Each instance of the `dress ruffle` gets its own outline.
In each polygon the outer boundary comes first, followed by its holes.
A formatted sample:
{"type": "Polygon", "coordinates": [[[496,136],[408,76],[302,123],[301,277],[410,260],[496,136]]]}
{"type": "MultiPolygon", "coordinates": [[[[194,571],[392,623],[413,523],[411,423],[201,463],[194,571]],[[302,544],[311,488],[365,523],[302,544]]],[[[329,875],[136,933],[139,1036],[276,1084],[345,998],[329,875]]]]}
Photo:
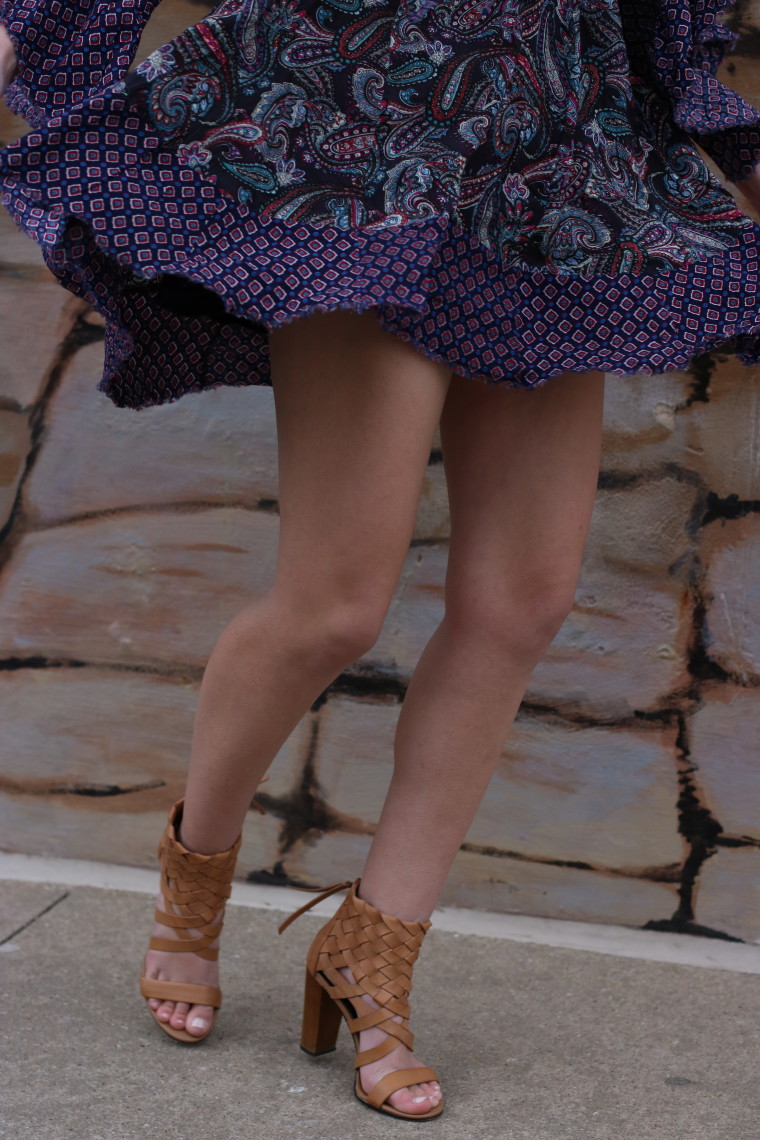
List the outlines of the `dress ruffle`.
{"type": "MultiPolygon", "coordinates": [[[[23,57],[12,105],[41,125],[0,154],[3,205],[38,243],[57,278],[107,317],[106,364],[100,387],[118,406],[144,407],[217,385],[270,383],[267,331],[315,311],[374,308],[384,327],[465,376],[511,387],[538,387],[563,371],[655,372],[683,368],[697,354],[719,345],[749,363],[760,358],[760,231],[712,177],[675,117],[674,106],[718,126],[695,96],[723,99],[710,82],[723,31],[698,32],[657,52],[638,35],[629,66],[622,38],[633,0],[624,0],[622,29],[612,0],[569,0],[491,5],[501,23],[490,25],[487,1],[474,14],[464,1],[407,0],[400,15],[378,17],[372,0],[333,0],[328,19],[311,0],[281,0],[258,7],[250,0],[229,0],[123,79],[150,4],[70,3],[45,18],[37,0],[9,0],[20,16],[11,26],[23,57]],[[385,43],[398,55],[387,74],[391,96],[377,96],[385,43]],[[44,55],[62,12],[72,19],[57,55],[44,55]],[[406,146],[396,145],[398,125],[414,127],[406,146]],[[701,50],[707,70],[693,71],[701,50]]],[[[725,110],[723,140],[743,130],[725,110]]],[[[662,10],[644,3],[654,37],[662,10]]]]}
{"type": "MultiPolygon", "coordinates": [[[[735,0],[621,0],[620,8],[630,60],[651,71],[673,98],[675,120],[684,130],[704,132],[705,145],[729,178],[740,181],[760,162],[760,112],[715,79],[718,67],[738,39],[720,20],[735,0]]],[[[10,108],[38,129],[66,108],[81,103],[123,79],[134,57],[144,27],[160,0],[120,0],[118,6],[107,0],[39,0],[0,0],[0,20],[6,27],[16,47],[20,70],[5,95],[10,108]]]]}
{"type": "Polygon", "coordinates": [[[621,9],[626,35],[634,62],[641,74],[656,78],[672,103],[674,122],[701,144],[730,179],[737,182],[750,175],[760,162],[760,111],[716,78],[718,69],[740,38],[720,21],[736,0],[675,0],[653,3],[648,0],[622,0],[621,9]]]}
{"type": "MultiPolygon", "coordinates": [[[[155,245],[113,223],[113,214],[85,207],[91,222],[84,222],[61,205],[42,207],[28,188],[18,189],[10,204],[17,221],[42,245],[48,263],[62,283],[105,315],[107,324],[105,368],[99,387],[117,406],[139,408],[175,401],[188,393],[226,385],[270,384],[268,331],[314,311],[374,309],[387,330],[411,343],[431,359],[444,360],[461,375],[509,387],[536,388],[562,372],[597,370],[626,374],[663,372],[684,367],[696,355],[719,344],[753,364],[760,353],[760,242],[753,226],[738,246],[705,262],[654,275],[601,275],[586,279],[530,266],[508,270],[472,236],[445,219],[377,230],[341,230],[280,221],[263,222],[258,213],[217,193],[177,164],[162,182],[160,205],[166,220],[166,241],[155,245]],[[183,215],[193,226],[193,250],[172,247],[172,224],[183,215]]],[[[149,200],[134,200],[133,209],[148,212],[149,200]]]]}
{"type": "Polygon", "coordinates": [[[142,32],[159,0],[119,0],[118,5],[107,0],[0,0],[0,18],[15,46],[19,70],[4,95],[8,106],[34,128],[41,128],[63,111],[96,95],[124,77],[136,53],[142,32]]]}

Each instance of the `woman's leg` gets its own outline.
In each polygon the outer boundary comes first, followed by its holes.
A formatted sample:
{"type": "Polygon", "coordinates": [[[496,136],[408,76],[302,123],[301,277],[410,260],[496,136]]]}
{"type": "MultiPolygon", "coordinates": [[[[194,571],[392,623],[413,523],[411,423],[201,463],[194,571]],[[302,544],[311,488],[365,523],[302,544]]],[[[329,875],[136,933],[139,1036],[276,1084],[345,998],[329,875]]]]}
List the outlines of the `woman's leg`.
{"type": "MultiPolygon", "coordinates": [[[[604,376],[596,373],[558,377],[536,391],[506,390],[459,377],[452,379],[441,421],[442,446],[451,508],[451,538],[445,592],[445,615],[418,662],[401,709],[396,736],[394,773],[361,882],[360,895],[383,911],[408,920],[424,921],[430,916],[453,859],[466,834],[492,774],[529,679],[572,605],[596,490],[600,450],[604,376]]],[[[407,1067],[410,1055],[401,1045],[381,1061],[385,1069],[407,1067]]],[[[362,1035],[362,1048],[373,1048],[385,1035],[374,1028],[362,1035]]],[[[402,1091],[393,1102],[399,1109],[414,1110],[402,1091]]],[[[362,1081],[375,1082],[374,1065],[362,1069],[362,1081]]]]}
{"type": "MultiPolygon", "coordinates": [[[[313,702],[339,673],[374,644],[398,579],[412,535],[423,478],[449,382],[449,372],[380,329],[373,314],[336,313],[304,319],[271,334],[273,381],[278,433],[280,530],[274,586],[239,614],[222,633],[208,661],[199,696],[180,840],[190,849],[208,854],[229,848],[237,838],[258,783],[281,746],[313,702]]],[[[189,953],[148,952],[145,975],[164,980],[217,984],[217,965],[189,953]]],[[[154,1000],[150,1003],[160,1018],[201,1037],[212,1017],[211,1008],[154,1000]]],[[[156,935],[173,938],[172,930],[156,924],[156,935]]]]}

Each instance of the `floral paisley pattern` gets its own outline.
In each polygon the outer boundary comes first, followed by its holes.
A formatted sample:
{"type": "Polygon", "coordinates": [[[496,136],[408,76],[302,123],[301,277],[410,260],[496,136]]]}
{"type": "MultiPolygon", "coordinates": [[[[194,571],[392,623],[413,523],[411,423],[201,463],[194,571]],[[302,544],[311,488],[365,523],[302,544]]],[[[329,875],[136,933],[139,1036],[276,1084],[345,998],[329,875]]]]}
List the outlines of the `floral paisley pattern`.
{"type": "Polygon", "coordinates": [[[693,138],[739,178],[760,162],[760,113],[718,82],[715,69],[731,37],[716,18],[724,0],[229,0],[127,73],[142,29],[157,0],[0,0],[0,14],[17,46],[20,70],[7,101],[34,129],[0,153],[1,201],[40,248],[60,284],[88,300],[106,319],[106,358],[100,388],[119,406],[142,408],[220,385],[270,384],[268,330],[315,311],[372,308],[385,328],[463,375],[510,387],[536,387],[565,371],[661,372],[685,366],[694,355],[719,345],[747,363],[760,361],[760,231],[709,173],[693,138]]]}
{"type": "Polygon", "coordinates": [[[616,0],[400,0],[226,0],[211,15],[150,56],[123,84],[131,103],[167,145],[175,146],[178,162],[213,174],[217,187],[266,218],[346,229],[400,226],[439,217],[451,217],[508,267],[524,263],[585,276],[675,268],[734,246],[749,223],[705,168],[690,139],[669,121],[649,91],[633,86],[616,0]]]}

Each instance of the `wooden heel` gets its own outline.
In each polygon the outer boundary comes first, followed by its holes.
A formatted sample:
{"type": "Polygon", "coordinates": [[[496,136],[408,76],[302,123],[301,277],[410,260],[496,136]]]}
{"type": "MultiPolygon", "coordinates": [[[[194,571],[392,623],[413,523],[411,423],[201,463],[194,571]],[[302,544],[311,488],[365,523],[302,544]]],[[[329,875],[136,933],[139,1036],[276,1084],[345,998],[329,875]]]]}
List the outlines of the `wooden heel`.
{"type": "Polygon", "coordinates": [[[354,1088],[356,1097],[372,1109],[406,1120],[425,1120],[440,1116],[444,1107],[443,1099],[425,1113],[406,1113],[393,1107],[388,1100],[399,1089],[439,1079],[434,1069],[421,1066],[390,1070],[367,1093],[360,1080],[361,1068],[391,1053],[399,1039],[412,1050],[415,1039],[409,1027],[412,969],[431,921],[408,921],[384,913],[359,896],[360,879],[323,888],[303,888],[316,896],[280,923],[280,933],[298,917],[339,890],[349,887],[349,893],[331,920],[317,932],[308,953],[301,1049],[314,1056],[334,1051],[341,1019],[345,1019],[356,1049],[354,1088]],[[360,1050],[361,1031],[371,1025],[383,1028],[387,1040],[374,1048],[360,1050]],[[350,967],[354,980],[349,982],[342,970],[350,967]],[[395,1023],[387,1030],[382,1027],[392,1019],[395,1023]]]}
{"type": "Polygon", "coordinates": [[[301,1048],[308,1053],[315,1056],[334,1051],[342,1015],[340,1009],[309,971],[307,970],[305,979],[304,1006],[301,1039],[301,1048]]]}

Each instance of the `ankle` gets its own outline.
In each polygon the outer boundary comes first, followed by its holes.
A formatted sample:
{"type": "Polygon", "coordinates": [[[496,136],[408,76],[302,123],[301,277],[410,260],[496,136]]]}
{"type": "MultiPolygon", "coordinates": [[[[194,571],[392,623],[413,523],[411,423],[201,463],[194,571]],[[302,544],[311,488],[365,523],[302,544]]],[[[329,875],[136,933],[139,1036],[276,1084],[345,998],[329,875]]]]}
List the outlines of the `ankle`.
{"type": "Polygon", "coordinates": [[[383,914],[406,923],[428,923],[434,907],[425,905],[422,901],[409,897],[395,898],[394,892],[385,891],[381,888],[377,891],[372,884],[367,890],[364,878],[357,881],[355,893],[357,897],[383,914]]]}
{"type": "Polygon", "coordinates": [[[209,857],[226,855],[237,846],[241,838],[241,833],[229,839],[229,833],[225,833],[220,842],[219,837],[209,835],[209,830],[203,821],[194,820],[191,812],[188,820],[182,800],[174,817],[174,834],[179,845],[186,851],[191,854],[209,857]]]}

